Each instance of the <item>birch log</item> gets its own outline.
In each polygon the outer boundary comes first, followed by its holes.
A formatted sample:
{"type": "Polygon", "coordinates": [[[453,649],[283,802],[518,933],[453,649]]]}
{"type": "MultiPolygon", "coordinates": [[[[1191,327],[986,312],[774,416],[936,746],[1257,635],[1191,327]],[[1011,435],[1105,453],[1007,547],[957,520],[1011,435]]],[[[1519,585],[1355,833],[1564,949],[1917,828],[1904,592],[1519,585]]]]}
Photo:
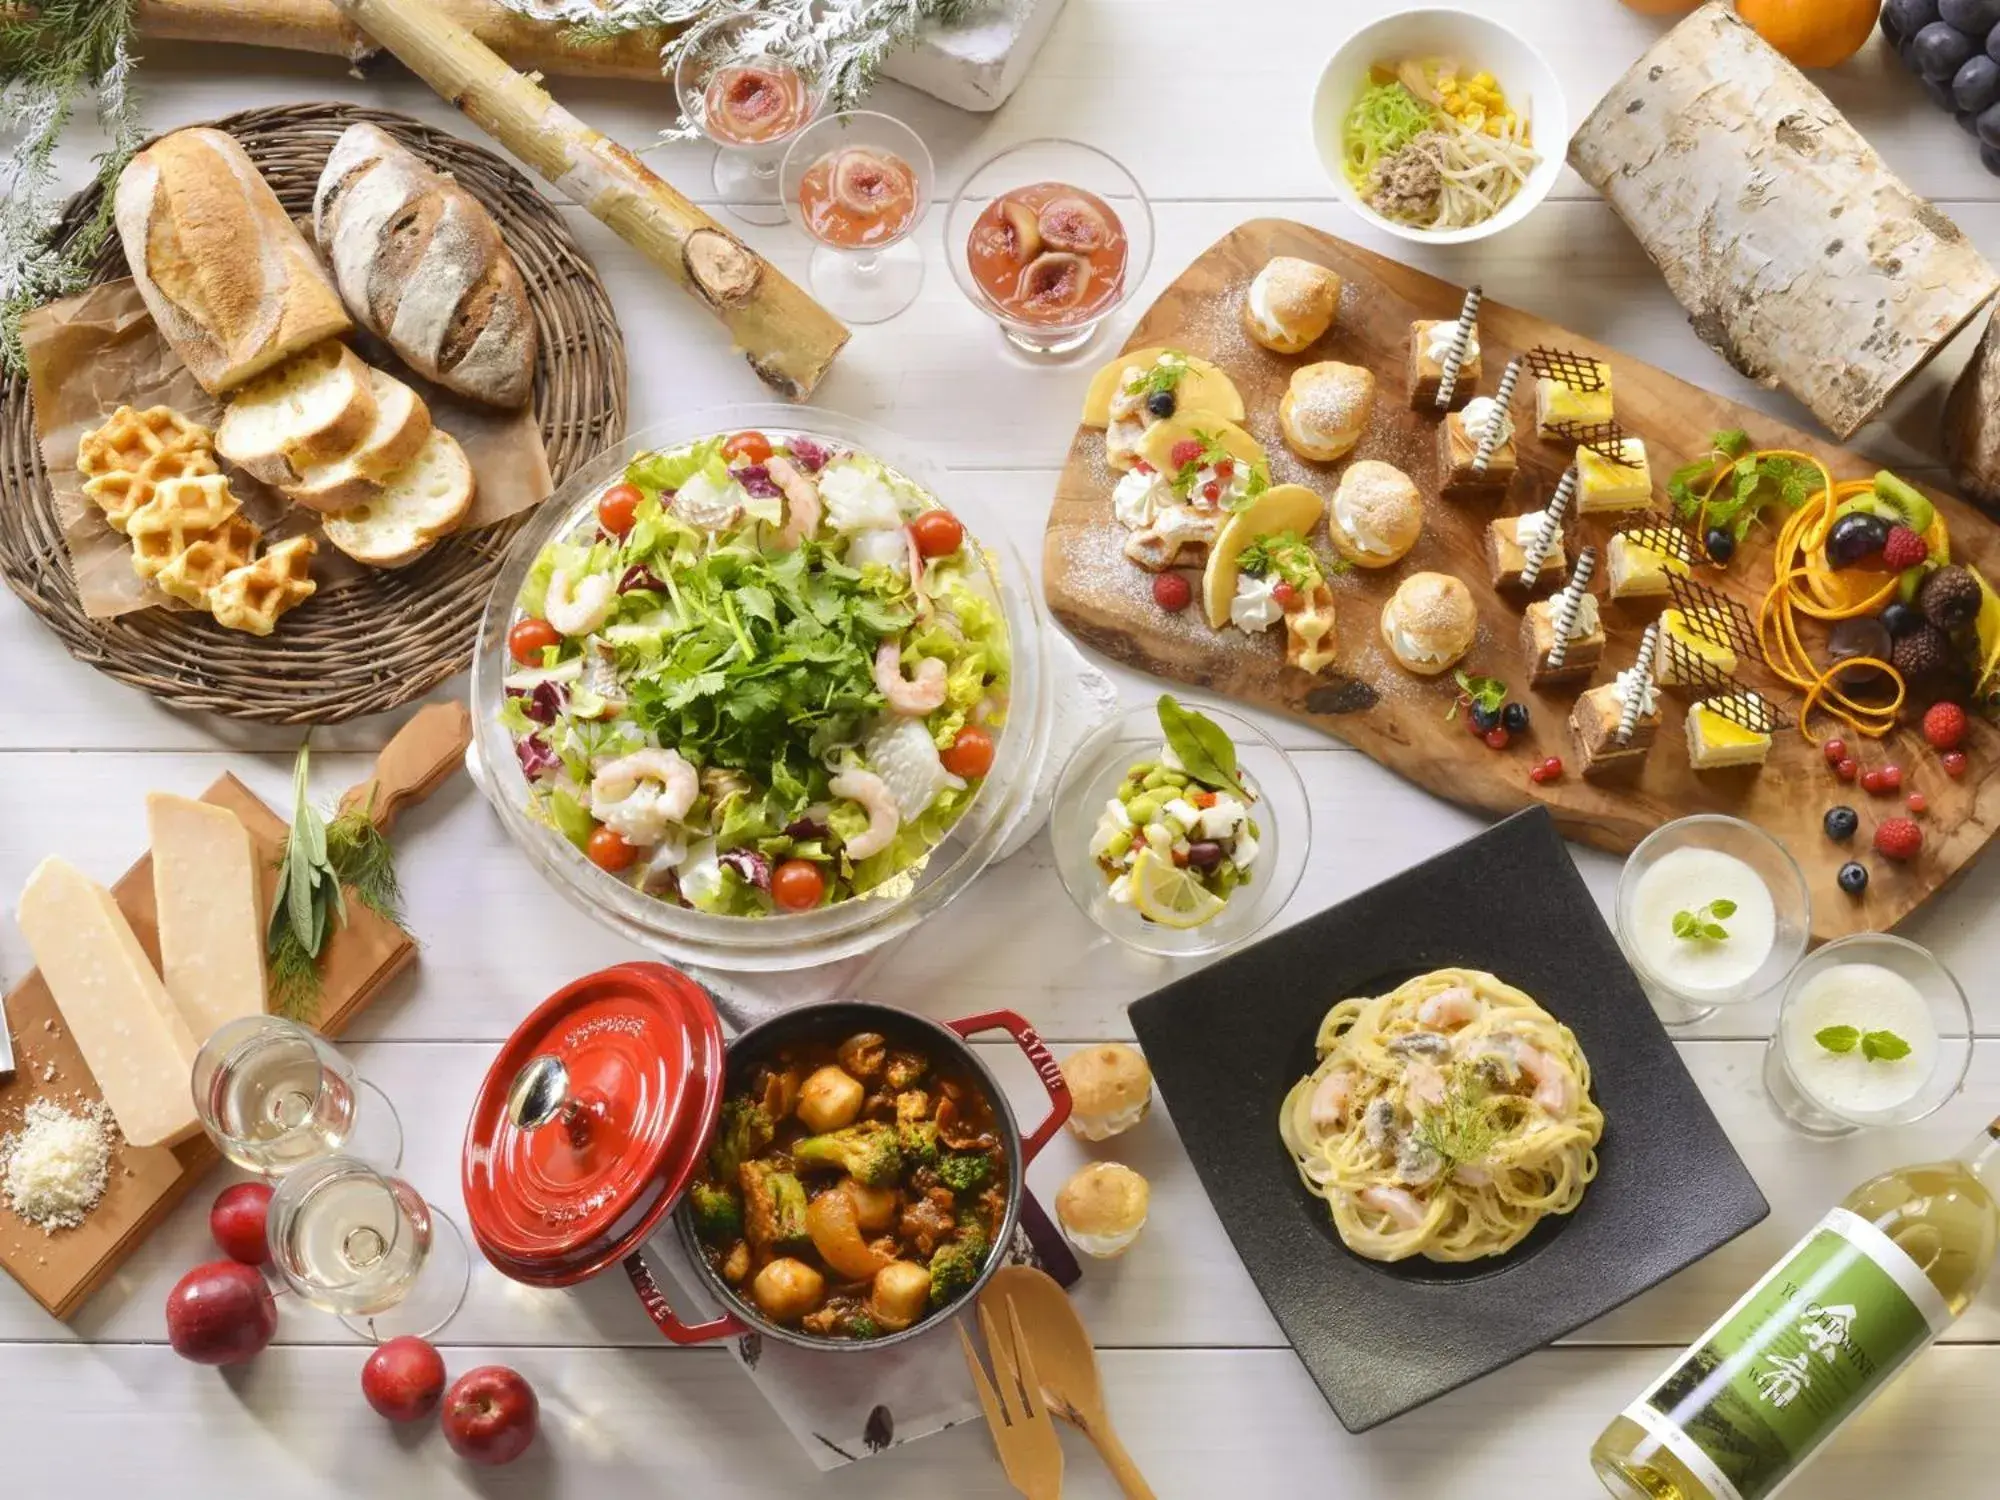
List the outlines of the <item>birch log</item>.
{"type": "Polygon", "coordinates": [[[341,12],[548,181],[574,198],[708,306],[725,325],[757,374],[789,400],[809,396],[849,336],[848,329],[788,279],[646,167],[638,158],[558,105],[536,81],[509,68],[501,58],[428,0],[335,0],[341,12]]]}
{"type": "Polygon", "coordinates": [[[1993,270],[1950,219],[1904,185],[1816,87],[1722,3],[1710,3],[1665,35],[1607,94],[1570,143],[1569,162],[1618,212],[1662,271],[1702,339],[1748,377],[1794,394],[1839,439],[1849,438],[2000,289],[1993,270]]]}
{"type": "MultiPolygon", "coordinates": [[[[333,55],[359,65],[380,50],[343,16],[333,0],[138,0],[137,17],[142,34],[163,39],[251,44],[333,55]]],[[[660,79],[659,51],[671,35],[665,28],[643,30],[595,42],[577,41],[570,27],[523,16],[491,0],[433,0],[441,10],[518,68],[563,75],[660,79]]]]}
{"type": "Polygon", "coordinates": [[[1944,455],[1962,492],[1991,513],[2000,514],[2000,320],[1990,321],[1976,352],[1955,382],[1945,409],[1942,438],[1944,455]]]}

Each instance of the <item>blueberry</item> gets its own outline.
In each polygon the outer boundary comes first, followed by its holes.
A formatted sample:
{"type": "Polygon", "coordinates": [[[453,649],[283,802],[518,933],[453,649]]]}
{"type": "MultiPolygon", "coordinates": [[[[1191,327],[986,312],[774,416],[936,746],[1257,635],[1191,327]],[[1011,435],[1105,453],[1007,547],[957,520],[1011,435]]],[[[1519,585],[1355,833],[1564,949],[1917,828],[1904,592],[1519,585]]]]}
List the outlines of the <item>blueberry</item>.
{"type": "Polygon", "coordinates": [[[1711,560],[1719,564],[1727,564],[1733,556],[1737,546],[1735,536],[1725,528],[1715,527],[1708,530],[1704,539],[1704,546],[1711,560]]]}
{"type": "Polygon", "coordinates": [[[1471,709],[1471,717],[1474,724],[1482,734],[1487,733],[1501,725],[1503,715],[1497,710],[1476,704],[1471,709]]]}
{"type": "Polygon", "coordinates": [[[1849,895],[1858,896],[1865,891],[1869,882],[1869,872],[1865,866],[1857,862],[1848,862],[1840,868],[1837,878],[1840,888],[1849,895]]]}
{"type": "Polygon", "coordinates": [[[1528,729],[1530,715],[1526,705],[1519,702],[1512,702],[1505,705],[1501,717],[1501,724],[1512,734],[1524,733],[1528,729]]]}
{"type": "Polygon", "coordinates": [[[1152,392],[1147,399],[1146,404],[1148,412],[1157,418],[1164,419],[1172,417],[1176,409],[1176,399],[1174,393],[1168,389],[1152,392]]]}
{"type": "Polygon", "coordinates": [[[1837,842],[1844,842],[1852,838],[1858,829],[1858,816],[1853,808],[1846,806],[1835,806],[1825,813],[1823,821],[1824,831],[1829,838],[1837,842]]]}
{"type": "Polygon", "coordinates": [[[1889,604],[1878,618],[1892,639],[1899,639],[1911,633],[1926,622],[1921,612],[1909,604],[1898,602],[1889,604]]]}

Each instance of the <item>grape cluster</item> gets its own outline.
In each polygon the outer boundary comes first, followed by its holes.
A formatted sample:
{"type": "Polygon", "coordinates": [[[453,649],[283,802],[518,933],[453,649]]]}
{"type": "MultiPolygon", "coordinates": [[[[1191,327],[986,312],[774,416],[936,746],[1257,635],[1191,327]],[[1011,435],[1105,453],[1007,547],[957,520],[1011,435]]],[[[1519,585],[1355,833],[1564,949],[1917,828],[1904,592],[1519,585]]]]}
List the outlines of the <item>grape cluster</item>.
{"type": "Polygon", "coordinates": [[[1881,28],[1907,67],[1917,74],[1934,100],[1955,116],[1960,125],[1979,139],[1982,164],[1991,172],[2000,176],[2000,0],[1887,0],[1882,13],[1881,28]]]}

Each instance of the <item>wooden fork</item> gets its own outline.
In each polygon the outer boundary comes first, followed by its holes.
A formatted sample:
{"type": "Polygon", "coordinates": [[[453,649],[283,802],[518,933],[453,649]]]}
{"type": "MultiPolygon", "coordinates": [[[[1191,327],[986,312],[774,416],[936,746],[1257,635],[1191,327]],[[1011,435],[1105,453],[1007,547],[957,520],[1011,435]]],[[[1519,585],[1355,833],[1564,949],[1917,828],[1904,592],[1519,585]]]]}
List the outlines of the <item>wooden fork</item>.
{"type": "Polygon", "coordinates": [[[981,1325],[999,1388],[997,1397],[962,1322],[957,1327],[969,1371],[1009,1481],[1027,1500],[1059,1500],[1062,1491],[1063,1457],[1059,1436],[1044,1400],[1017,1311],[1011,1298],[1007,1302],[1011,1338],[1004,1340],[984,1305],[979,1310],[981,1325]]]}

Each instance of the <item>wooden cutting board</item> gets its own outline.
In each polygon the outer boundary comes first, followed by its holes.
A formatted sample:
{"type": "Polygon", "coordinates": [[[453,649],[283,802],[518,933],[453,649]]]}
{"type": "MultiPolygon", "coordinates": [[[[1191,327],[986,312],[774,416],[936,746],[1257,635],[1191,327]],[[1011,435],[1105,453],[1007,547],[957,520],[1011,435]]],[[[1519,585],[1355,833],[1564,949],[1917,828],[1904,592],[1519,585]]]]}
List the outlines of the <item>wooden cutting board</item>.
{"type": "MultiPolygon", "coordinates": [[[[1301,224],[1261,219],[1242,225],[1198,258],[1148,309],[1125,347],[1176,346],[1219,364],[1243,394],[1249,430],[1268,450],[1274,482],[1305,482],[1330,499],[1345,465],[1305,463],[1285,449],[1275,413],[1293,369],[1309,361],[1338,360],[1371,368],[1379,387],[1367,434],[1351,459],[1379,458],[1407,471],[1426,496],[1426,533],[1399,566],[1335,577],[1342,665],[1317,678],[1285,665],[1278,631],[1258,639],[1208,628],[1197,602],[1176,616],[1153,604],[1150,577],[1124,558],[1101,430],[1079,427],[1058,484],[1045,536],[1044,587],[1052,612],[1076,637],[1137,669],[1292,716],[1338,737],[1438,796],[1499,817],[1544,802],[1570,838],[1623,854],[1663,823],[1696,811],[1726,812],[1757,823],[1781,839],[1808,876],[1818,939],[1893,927],[1976,857],[2000,820],[2000,732],[1976,722],[1965,779],[1950,781],[1913,723],[1857,752],[1863,767],[1895,762],[1929,801],[1923,855],[1902,868],[1871,855],[1866,843],[1877,819],[1905,811],[1900,798],[1874,798],[1833,778],[1820,753],[1793,728],[1779,730],[1766,768],[1695,774],[1685,752],[1682,699],[1663,691],[1663,727],[1641,775],[1630,787],[1596,787],[1581,779],[1566,723],[1576,690],[1530,691],[1518,634],[1522,610],[1491,589],[1483,535],[1492,517],[1539,508],[1553,491],[1571,454],[1534,436],[1530,377],[1514,403],[1522,470],[1506,503],[1440,501],[1435,418],[1409,408],[1404,373],[1412,319],[1456,319],[1465,290],[1301,224]],[[1457,691],[1449,676],[1424,680],[1397,667],[1379,641],[1379,610],[1402,578],[1419,569],[1458,574],[1478,601],[1482,628],[1462,667],[1505,680],[1532,711],[1531,729],[1503,753],[1486,749],[1448,709],[1457,691]],[[1278,253],[1320,262],[1347,281],[1336,328],[1301,356],[1272,355],[1243,334],[1238,315],[1249,278],[1278,253]],[[1844,802],[1861,812],[1862,832],[1852,845],[1835,845],[1821,831],[1824,811],[1844,802]],[[1871,886],[1859,901],[1837,889],[1838,866],[1857,856],[1871,867],[1871,886]],[[1570,768],[1563,781],[1539,788],[1527,778],[1532,764],[1554,753],[1570,768]]],[[[1838,479],[1870,477],[1879,465],[1529,314],[1487,300],[1480,319],[1486,395],[1509,359],[1538,345],[1574,350],[1611,363],[1618,421],[1646,442],[1660,511],[1668,474],[1707,452],[1714,432],[1741,427],[1760,446],[1816,453],[1838,479]]],[[[1947,520],[1954,557],[2000,578],[2000,545],[1989,522],[1964,503],[1929,492],[1947,520]]],[[[1754,533],[1730,570],[1698,569],[1701,580],[1754,608],[1771,582],[1772,530],[1754,533]]],[[[1595,686],[1630,664],[1659,602],[1603,607],[1608,644],[1595,686]]],[[[1796,719],[1802,696],[1752,662],[1737,674],[1796,719]]],[[[1571,537],[1600,550],[1596,589],[1602,597],[1611,517],[1587,517],[1571,537]]]]}
{"type": "MultiPolygon", "coordinates": [[[[80,1226],[48,1235],[21,1220],[0,1201],[0,1265],[41,1305],[59,1320],[69,1318],[220,1158],[205,1134],[174,1147],[135,1147],[121,1141],[113,1154],[106,1193],[80,1226]]],[[[30,1101],[43,1096],[67,1108],[101,1094],[38,970],[30,972],[5,998],[5,1018],[13,1036],[17,1073],[0,1087],[0,1136],[17,1128],[30,1101]]],[[[335,929],[322,954],[323,989],[314,1026],[336,1036],[417,956],[413,938],[349,897],[346,926],[335,929]]],[[[398,811],[430,791],[462,760],[470,724],[464,705],[447,704],[422,709],[383,750],[373,776],[349,798],[376,787],[375,820],[385,828],[398,811]]],[[[236,814],[250,831],[266,867],[262,904],[268,916],[288,824],[232,775],[223,774],[201,797],[236,814]]],[[[140,858],[111,888],[119,905],[156,967],[159,955],[151,859],[140,858]]]]}

